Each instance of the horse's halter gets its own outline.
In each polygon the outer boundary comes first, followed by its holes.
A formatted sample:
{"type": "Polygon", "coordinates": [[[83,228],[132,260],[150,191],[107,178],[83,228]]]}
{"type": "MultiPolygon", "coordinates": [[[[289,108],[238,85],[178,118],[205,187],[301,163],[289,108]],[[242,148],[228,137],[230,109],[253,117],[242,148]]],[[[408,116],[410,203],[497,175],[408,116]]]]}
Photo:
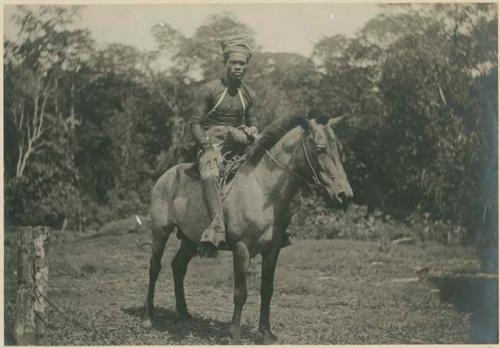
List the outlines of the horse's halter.
{"type": "Polygon", "coordinates": [[[312,176],[313,182],[311,182],[302,176],[301,176],[293,171],[285,165],[280,162],[267,150],[265,151],[266,153],[274,163],[294,176],[305,182],[309,186],[313,188],[319,188],[326,189],[327,187],[321,182],[311,161],[310,161],[306,146],[304,141],[304,137],[302,134],[301,141],[302,147],[306,160],[313,175],[312,176]]]}
{"type": "Polygon", "coordinates": [[[309,158],[304,140],[304,138],[302,135],[301,139],[302,147],[308,164],[312,172],[313,176],[312,176],[315,186],[318,187],[326,188],[327,187],[323,184],[321,182],[309,158]]]}

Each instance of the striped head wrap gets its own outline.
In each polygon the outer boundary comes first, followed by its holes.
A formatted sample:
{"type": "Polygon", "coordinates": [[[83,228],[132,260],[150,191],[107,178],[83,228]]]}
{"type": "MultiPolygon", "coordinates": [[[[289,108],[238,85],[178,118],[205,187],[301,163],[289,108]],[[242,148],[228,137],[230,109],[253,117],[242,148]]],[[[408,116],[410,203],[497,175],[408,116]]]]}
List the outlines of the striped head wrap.
{"type": "Polygon", "coordinates": [[[249,59],[252,57],[252,51],[247,41],[246,37],[240,34],[228,36],[221,40],[221,45],[225,61],[231,53],[240,53],[244,55],[249,59]]]}

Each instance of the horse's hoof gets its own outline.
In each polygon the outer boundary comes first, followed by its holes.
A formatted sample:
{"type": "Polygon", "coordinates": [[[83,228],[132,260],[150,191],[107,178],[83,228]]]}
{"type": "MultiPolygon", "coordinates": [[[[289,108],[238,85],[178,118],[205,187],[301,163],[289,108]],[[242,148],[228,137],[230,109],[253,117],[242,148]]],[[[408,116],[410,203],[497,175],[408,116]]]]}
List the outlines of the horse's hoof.
{"type": "Polygon", "coordinates": [[[143,318],[142,324],[143,328],[147,329],[151,329],[153,325],[152,322],[153,321],[149,318],[145,318],[144,320],[143,318]]]}
{"type": "Polygon", "coordinates": [[[180,318],[180,319],[185,320],[189,320],[193,319],[192,315],[186,310],[177,310],[177,313],[180,318]]]}
{"type": "Polygon", "coordinates": [[[232,338],[230,341],[230,345],[241,345],[241,339],[239,338],[232,338]]]}
{"type": "Polygon", "coordinates": [[[239,329],[230,328],[230,335],[231,339],[230,341],[230,345],[241,345],[241,338],[239,329]]]}
{"type": "Polygon", "coordinates": [[[268,331],[268,332],[263,333],[262,342],[262,344],[266,345],[270,345],[274,344],[278,342],[278,337],[272,333],[268,331]]]}

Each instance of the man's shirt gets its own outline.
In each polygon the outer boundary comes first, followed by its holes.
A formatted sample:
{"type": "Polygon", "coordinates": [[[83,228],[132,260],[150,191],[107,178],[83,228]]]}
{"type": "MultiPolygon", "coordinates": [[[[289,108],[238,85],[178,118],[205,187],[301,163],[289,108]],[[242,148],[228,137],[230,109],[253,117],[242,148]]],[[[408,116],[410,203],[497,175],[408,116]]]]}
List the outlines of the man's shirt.
{"type": "Polygon", "coordinates": [[[242,125],[251,126],[256,126],[256,121],[252,112],[252,107],[255,96],[254,92],[244,84],[240,84],[241,97],[239,92],[231,94],[228,90],[224,97],[215,110],[211,111],[220,99],[226,89],[225,83],[223,79],[218,79],[205,83],[200,89],[195,99],[194,111],[194,115],[191,121],[191,128],[196,141],[201,144],[208,142],[204,131],[212,126],[229,126],[238,127],[242,125]],[[242,98],[245,105],[243,107],[242,98]]]}

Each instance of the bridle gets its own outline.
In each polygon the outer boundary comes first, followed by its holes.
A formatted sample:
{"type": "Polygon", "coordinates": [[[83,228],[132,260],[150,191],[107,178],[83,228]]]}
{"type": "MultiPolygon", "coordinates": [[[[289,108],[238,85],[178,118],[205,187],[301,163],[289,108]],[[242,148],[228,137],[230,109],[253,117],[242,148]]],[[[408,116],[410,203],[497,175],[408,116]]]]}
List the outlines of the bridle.
{"type": "Polygon", "coordinates": [[[267,150],[265,150],[266,153],[273,162],[280,167],[288,172],[295,177],[305,182],[309,186],[313,188],[319,188],[326,189],[327,187],[320,181],[319,177],[310,160],[305,143],[303,134],[301,137],[301,143],[304,154],[307,162],[312,173],[312,178],[313,182],[310,181],[296,173],[292,170],[286,165],[280,162],[267,150]]]}

